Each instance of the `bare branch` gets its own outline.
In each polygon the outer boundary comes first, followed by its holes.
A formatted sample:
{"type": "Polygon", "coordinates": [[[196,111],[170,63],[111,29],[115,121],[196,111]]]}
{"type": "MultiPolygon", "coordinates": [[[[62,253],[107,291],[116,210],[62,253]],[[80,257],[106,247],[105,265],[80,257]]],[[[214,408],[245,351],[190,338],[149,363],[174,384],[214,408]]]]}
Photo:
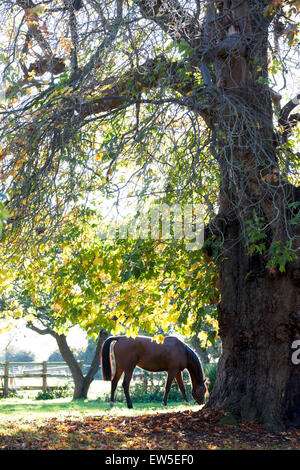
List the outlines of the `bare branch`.
{"type": "Polygon", "coordinates": [[[142,1],[136,1],[144,17],[153,21],[164,31],[167,33],[176,41],[180,40],[181,38],[186,40],[192,47],[196,45],[199,38],[199,29],[195,27],[195,18],[189,15],[180,4],[177,0],[144,0],[142,1]]]}
{"type": "Polygon", "coordinates": [[[283,131],[281,135],[283,143],[284,142],[286,142],[289,134],[294,126],[300,121],[299,117],[300,115],[298,114],[290,114],[300,103],[300,94],[297,94],[294,98],[289,101],[281,110],[278,121],[278,124],[283,127],[283,131]]]}

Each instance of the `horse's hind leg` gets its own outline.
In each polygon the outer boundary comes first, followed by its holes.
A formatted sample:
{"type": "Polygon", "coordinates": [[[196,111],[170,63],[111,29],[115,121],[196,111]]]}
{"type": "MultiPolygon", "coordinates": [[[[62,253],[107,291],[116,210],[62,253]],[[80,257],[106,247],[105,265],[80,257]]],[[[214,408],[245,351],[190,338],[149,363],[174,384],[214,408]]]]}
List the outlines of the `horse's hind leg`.
{"type": "Polygon", "coordinates": [[[172,383],[176,375],[176,372],[172,371],[168,371],[168,374],[165,389],[162,405],[165,406],[167,405],[167,400],[172,383]]]}
{"type": "Polygon", "coordinates": [[[114,396],[117,385],[120,378],[124,370],[117,365],[116,364],[116,369],[114,377],[111,383],[111,394],[110,403],[110,407],[113,407],[114,401],[114,396]]]}
{"type": "Polygon", "coordinates": [[[124,374],[123,387],[127,403],[128,408],[133,408],[133,407],[129,392],[129,387],[132,376],[134,370],[134,366],[133,368],[126,371],[125,372],[124,374]]]}
{"type": "Polygon", "coordinates": [[[184,400],[186,404],[190,404],[189,403],[186,393],[185,387],[184,385],[181,371],[179,371],[175,378],[176,378],[177,383],[182,394],[184,400]]]}

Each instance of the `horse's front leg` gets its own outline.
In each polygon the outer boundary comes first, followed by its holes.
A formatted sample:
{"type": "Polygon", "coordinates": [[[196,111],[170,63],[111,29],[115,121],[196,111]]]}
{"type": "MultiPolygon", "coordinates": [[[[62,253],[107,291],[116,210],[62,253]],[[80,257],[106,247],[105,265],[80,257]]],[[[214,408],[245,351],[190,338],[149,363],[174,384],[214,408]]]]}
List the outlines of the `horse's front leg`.
{"type": "Polygon", "coordinates": [[[123,383],[123,387],[127,403],[128,408],[133,408],[132,402],[130,397],[129,390],[130,383],[132,376],[134,368],[132,370],[126,371],[125,371],[123,383]]]}
{"type": "Polygon", "coordinates": [[[183,382],[182,373],[180,370],[176,376],[176,380],[183,397],[184,400],[186,404],[190,404],[189,403],[186,393],[185,387],[183,382]]]}
{"type": "Polygon", "coordinates": [[[162,405],[165,406],[167,406],[167,400],[170,390],[172,383],[176,375],[176,372],[174,371],[168,371],[168,374],[165,389],[162,405]]]}

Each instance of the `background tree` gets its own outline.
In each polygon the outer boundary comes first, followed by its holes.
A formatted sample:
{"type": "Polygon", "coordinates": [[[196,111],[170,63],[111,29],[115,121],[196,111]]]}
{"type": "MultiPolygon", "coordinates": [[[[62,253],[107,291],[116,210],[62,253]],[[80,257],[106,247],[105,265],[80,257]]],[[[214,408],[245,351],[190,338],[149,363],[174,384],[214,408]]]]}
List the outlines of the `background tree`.
{"type": "Polygon", "coordinates": [[[64,362],[64,360],[62,356],[59,351],[60,350],[55,350],[49,355],[48,360],[50,362],[64,362]]]}
{"type": "Polygon", "coordinates": [[[13,350],[8,350],[5,355],[5,360],[15,362],[29,362],[34,361],[34,355],[29,351],[18,350],[12,349],[13,350]]]}
{"type": "Polygon", "coordinates": [[[125,186],[143,201],[151,195],[171,203],[175,201],[204,202],[207,208],[207,243],[204,255],[218,267],[221,299],[218,309],[222,354],[215,386],[208,406],[223,407],[242,420],[258,419],[273,429],[282,429],[284,425],[300,426],[299,367],[291,362],[291,343],[299,334],[299,230],[299,155],[296,147],[298,115],[294,111],[300,100],[287,76],[293,56],[298,50],[296,14],[299,1],[256,0],[190,1],[179,0],[87,1],[76,14],[71,3],[59,1],[35,5],[31,2],[5,0],[1,5],[2,27],[10,42],[3,47],[2,58],[7,85],[0,131],[2,147],[1,173],[4,189],[10,198],[7,208],[10,212],[3,238],[9,254],[15,254],[54,236],[72,205],[82,198],[88,199],[95,190],[120,197],[125,186]],[[283,76],[282,85],[276,85],[279,72],[283,76]],[[281,105],[280,86],[286,95],[281,105]]]}
{"type": "MultiPolygon", "coordinates": [[[[103,341],[108,337],[107,332],[98,325],[97,332],[95,336],[93,350],[90,355],[89,367],[86,373],[81,367],[78,356],[74,350],[68,345],[67,334],[74,325],[64,317],[63,323],[60,323],[51,307],[53,303],[51,296],[40,286],[35,290],[30,291],[30,283],[33,282],[36,288],[35,280],[29,279],[24,275],[22,280],[20,276],[14,280],[14,286],[13,293],[7,293],[3,287],[1,291],[4,306],[1,314],[1,318],[9,320],[13,326],[13,320],[22,318],[25,322],[27,328],[42,336],[49,335],[55,339],[58,347],[60,359],[49,358],[48,360],[61,360],[66,362],[71,372],[74,383],[74,388],[73,399],[82,399],[87,398],[89,387],[100,367],[100,352],[103,341]]],[[[31,354],[23,351],[10,351],[8,344],[5,354],[5,360],[21,361],[31,361],[35,358],[31,354]]]]}
{"type": "Polygon", "coordinates": [[[51,335],[56,340],[62,360],[66,362],[71,372],[74,383],[73,399],[86,399],[88,394],[89,387],[95,376],[99,370],[100,364],[100,353],[102,344],[107,337],[108,336],[105,330],[100,330],[94,350],[94,354],[89,368],[85,375],[84,372],[81,368],[78,359],[68,344],[66,336],[63,334],[59,334],[49,327],[45,328],[41,328],[31,323],[29,323],[28,327],[40,335],[51,335]]]}
{"type": "MultiPolygon", "coordinates": [[[[98,370],[100,363],[100,348],[109,330],[114,334],[152,334],[157,340],[162,340],[162,334],[169,333],[170,320],[177,324],[177,332],[190,335],[196,324],[205,326],[202,333],[202,344],[214,340],[216,332],[216,321],[211,307],[205,310],[204,302],[209,300],[211,293],[204,295],[199,287],[197,292],[195,285],[196,278],[198,284],[203,266],[182,246],[181,251],[181,264],[173,263],[174,247],[159,241],[153,245],[151,240],[137,242],[133,240],[102,240],[98,235],[98,229],[101,219],[89,210],[83,219],[77,214],[76,225],[73,218],[67,223],[54,243],[41,247],[39,257],[28,257],[24,262],[23,269],[19,270],[12,263],[11,274],[1,288],[3,307],[2,315],[25,319],[29,328],[41,335],[50,335],[56,340],[61,358],[69,365],[74,381],[74,398],[86,398],[89,386],[98,370]],[[74,325],[80,325],[95,342],[88,372],[85,376],[78,362],[80,358],[68,345],[67,333],[74,325]],[[182,299],[184,290],[189,291],[193,299],[187,307],[182,299]],[[145,266],[153,265],[152,272],[145,270],[145,266]]],[[[177,246],[177,256],[180,250],[177,246]]]]}
{"type": "Polygon", "coordinates": [[[187,336],[191,335],[195,329],[201,330],[202,342],[212,342],[216,335],[216,304],[218,297],[216,289],[211,280],[216,276],[215,269],[203,263],[201,254],[187,250],[182,241],[168,243],[164,240],[150,240],[120,239],[104,240],[98,237],[99,226],[104,227],[102,219],[89,210],[89,217],[80,219],[77,211],[77,219],[75,224],[73,217],[65,226],[59,237],[50,245],[40,246],[39,257],[28,256],[21,271],[12,263],[6,280],[1,289],[5,306],[7,311],[15,311],[16,315],[24,317],[28,322],[37,318],[59,334],[66,333],[69,327],[78,325],[86,331],[89,337],[98,335],[100,327],[117,334],[129,334],[136,335],[141,332],[157,337],[157,332],[166,333],[170,331],[170,323],[174,325],[172,330],[187,336]]]}

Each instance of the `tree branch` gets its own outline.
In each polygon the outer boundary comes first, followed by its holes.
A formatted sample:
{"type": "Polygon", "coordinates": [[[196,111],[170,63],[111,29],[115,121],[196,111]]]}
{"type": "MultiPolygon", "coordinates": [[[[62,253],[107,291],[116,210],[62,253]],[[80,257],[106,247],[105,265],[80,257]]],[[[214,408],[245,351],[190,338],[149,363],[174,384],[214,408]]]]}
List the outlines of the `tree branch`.
{"type": "Polygon", "coordinates": [[[172,37],[177,42],[180,38],[184,39],[193,47],[195,46],[199,37],[199,29],[195,27],[195,18],[189,15],[180,4],[177,0],[148,0],[138,1],[134,1],[139,7],[144,18],[149,19],[154,22],[164,31],[172,37]]]}
{"type": "Polygon", "coordinates": [[[300,122],[300,114],[290,114],[293,110],[295,108],[300,104],[300,94],[298,94],[292,99],[281,109],[278,121],[278,124],[283,127],[283,131],[281,135],[282,141],[282,142],[286,142],[289,134],[290,133],[292,128],[299,122],[300,122]]]}
{"type": "Polygon", "coordinates": [[[54,337],[55,337],[56,333],[52,330],[49,328],[41,329],[34,325],[30,322],[28,322],[26,326],[32,330],[33,331],[41,335],[48,335],[48,334],[54,337]]]}
{"type": "Polygon", "coordinates": [[[72,352],[67,343],[66,336],[62,334],[61,336],[53,330],[49,328],[41,329],[34,325],[30,322],[28,322],[27,325],[31,330],[41,335],[50,335],[55,338],[60,352],[63,358],[68,365],[70,369],[73,376],[80,375],[83,379],[83,374],[80,367],[77,362],[72,352]]]}
{"type": "Polygon", "coordinates": [[[97,340],[96,348],[93,359],[88,372],[86,376],[85,375],[85,380],[88,382],[93,380],[98,369],[100,365],[100,353],[102,345],[104,341],[108,336],[107,332],[105,330],[101,329],[100,330],[97,340]]]}
{"type": "Polygon", "coordinates": [[[64,107],[69,111],[74,110],[79,114],[81,119],[91,115],[111,111],[129,102],[131,104],[140,101],[138,98],[143,89],[152,89],[156,87],[163,74],[167,78],[166,85],[182,94],[184,98],[189,96],[192,93],[195,86],[192,79],[184,80],[180,72],[184,70],[185,64],[176,62],[167,61],[163,55],[156,58],[148,60],[142,65],[137,68],[126,73],[121,77],[112,77],[108,78],[101,83],[96,83],[88,89],[88,94],[96,96],[93,100],[88,102],[82,102],[82,90],[80,96],[72,96],[69,101],[72,107],[64,107]]]}
{"type": "Polygon", "coordinates": [[[78,37],[77,26],[76,17],[74,11],[73,5],[70,6],[69,16],[69,20],[71,36],[72,41],[71,58],[71,66],[72,72],[76,71],[78,67],[77,51],[78,41],[78,37]]]}
{"type": "Polygon", "coordinates": [[[53,55],[50,45],[48,43],[41,33],[41,31],[38,25],[38,15],[34,11],[35,4],[30,0],[16,0],[17,5],[21,7],[21,8],[25,10],[25,17],[29,20],[27,21],[28,29],[28,33],[34,37],[43,51],[44,51],[45,55],[49,57],[53,55]]]}

